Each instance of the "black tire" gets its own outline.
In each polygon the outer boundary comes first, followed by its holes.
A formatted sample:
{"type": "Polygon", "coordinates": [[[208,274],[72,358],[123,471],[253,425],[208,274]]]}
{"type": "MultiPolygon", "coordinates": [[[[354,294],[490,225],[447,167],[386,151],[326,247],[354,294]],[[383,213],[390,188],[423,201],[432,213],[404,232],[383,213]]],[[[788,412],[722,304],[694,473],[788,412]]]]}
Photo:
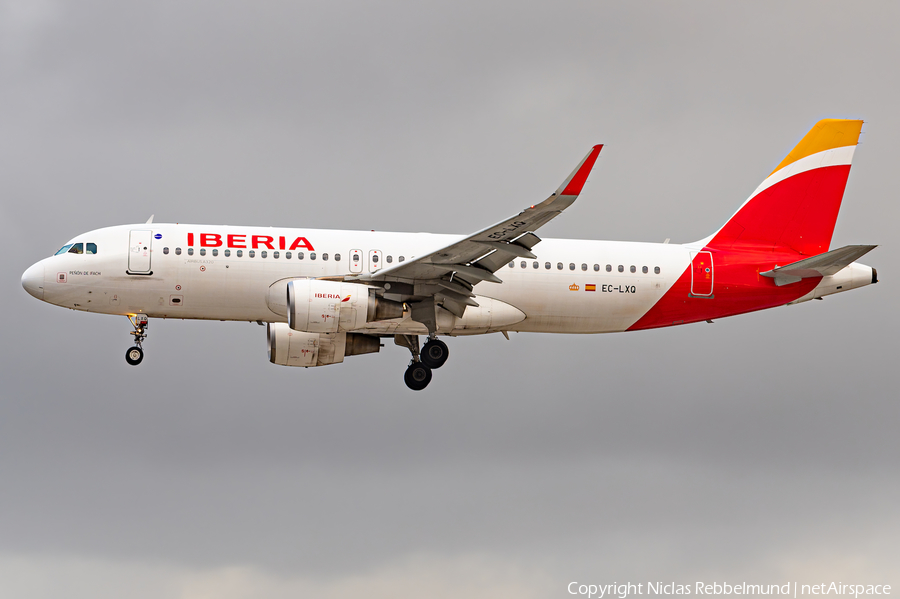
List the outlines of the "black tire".
{"type": "Polygon", "coordinates": [[[427,342],[423,347],[421,353],[421,361],[427,366],[432,369],[437,369],[444,365],[449,356],[449,351],[447,345],[438,339],[434,339],[427,342]]]}
{"type": "Polygon", "coordinates": [[[143,359],[144,355],[142,349],[139,347],[135,346],[130,348],[126,352],[125,356],[126,362],[130,365],[135,366],[141,363],[143,359]]]}
{"type": "Polygon", "coordinates": [[[421,362],[414,362],[409,366],[404,375],[404,381],[409,388],[416,391],[423,390],[430,382],[432,378],[432,370],[421,362]]]}

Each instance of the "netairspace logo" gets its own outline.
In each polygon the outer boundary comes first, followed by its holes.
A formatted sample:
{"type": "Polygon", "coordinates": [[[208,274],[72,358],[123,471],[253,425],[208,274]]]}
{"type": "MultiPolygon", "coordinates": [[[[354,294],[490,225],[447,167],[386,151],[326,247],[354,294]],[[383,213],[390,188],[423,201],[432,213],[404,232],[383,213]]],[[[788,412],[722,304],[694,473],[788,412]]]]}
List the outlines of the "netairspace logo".
{"type": "Polygon", "coordinates": [[[844,584],[840,582],[823,583],[811,585],[794,582],[781,585],[751,584],[744,582],[736,584],[696,582],[692,585],[667,582],[591,584],[574,581],[568,584],[567,589],[568,593],[594,599],[626,599],[630,596],[639,595],[780,595],[796,599],[798,596],[839,595],[856,599],[862,595],[891,595],[891,586],[880,584],[844,584]]]}

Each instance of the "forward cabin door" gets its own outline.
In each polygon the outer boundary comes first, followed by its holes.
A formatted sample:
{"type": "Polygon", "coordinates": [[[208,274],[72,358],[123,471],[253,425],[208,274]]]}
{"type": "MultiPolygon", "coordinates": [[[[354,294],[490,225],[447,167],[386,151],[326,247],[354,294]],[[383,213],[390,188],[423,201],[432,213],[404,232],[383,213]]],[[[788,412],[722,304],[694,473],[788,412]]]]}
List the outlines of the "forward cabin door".
{"type": "Polygon", "coordinates": [[[131,230],[129,238],[129,246],[128,269],[128,274],[150,274],[151,270],[151,257],[152,231],[148,230],[131,230]]]}
{"type": "Polygon", "coordinates": [[[714,269],[711,251],[702,251],[693,253],[691,272],[692,272],[691,291],[691,296],[704,297],[711,297],[713,293],[714,275],[714,269]]]}

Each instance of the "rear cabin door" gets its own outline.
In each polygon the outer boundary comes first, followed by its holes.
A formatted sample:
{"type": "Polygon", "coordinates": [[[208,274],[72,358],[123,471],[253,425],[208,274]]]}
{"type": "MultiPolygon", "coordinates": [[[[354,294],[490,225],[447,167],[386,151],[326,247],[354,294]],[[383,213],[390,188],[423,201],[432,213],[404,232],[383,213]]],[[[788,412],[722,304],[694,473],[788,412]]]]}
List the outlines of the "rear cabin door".
{"type": "Polygon", "coordinates": [[[350,253],[350,273],[361,273],[363,269],[363,254],[361,250],[357,249],[351,249],[349,255],[350,253]]]}
{"type": "Polygon", "coordinates": [[[128,274],[149,274],[151,271],[151,255],[152,231],[148,230],[131,230],[129,238],[129,247],[128,270],[128,274]]]}
{"type": "Polygon", "coordinates": [[[714,270],[711,251],[701,251],[694,254],[692,260],[692,271],[691,296],[708,297],[713,296],[714,270]]]}

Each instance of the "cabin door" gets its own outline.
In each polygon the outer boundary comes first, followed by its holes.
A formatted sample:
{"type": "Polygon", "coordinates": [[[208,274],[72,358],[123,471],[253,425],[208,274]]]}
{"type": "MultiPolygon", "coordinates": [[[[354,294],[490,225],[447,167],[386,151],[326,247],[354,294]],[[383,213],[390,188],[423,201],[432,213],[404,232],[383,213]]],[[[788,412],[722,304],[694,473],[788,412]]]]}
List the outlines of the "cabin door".
{"type": "Polygon", "coordinates": [[[714,270],[711,251],[701,251],[694,253],[692,260],[692,269],[691,296],[709,297],[713,294],[714,270]]]}
{"type": "Polygon", "coordinates": [[[148,230],[131,230],[129,238],[128,274],[149,274],[151,271],[151,255],[152,231],[148,230]]]}

